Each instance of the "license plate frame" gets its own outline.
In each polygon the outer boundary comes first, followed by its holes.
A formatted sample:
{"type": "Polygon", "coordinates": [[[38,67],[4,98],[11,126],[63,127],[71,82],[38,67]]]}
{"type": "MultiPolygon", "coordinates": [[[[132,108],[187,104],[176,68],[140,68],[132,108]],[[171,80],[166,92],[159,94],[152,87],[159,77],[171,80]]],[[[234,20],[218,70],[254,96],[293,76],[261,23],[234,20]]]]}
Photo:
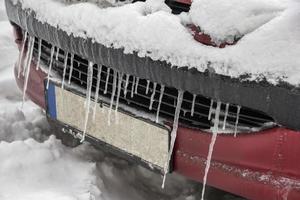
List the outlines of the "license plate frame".
{"type": "MultiPolygon", "coordinates": [[[[126,135],[121,135],[125,133],[125,130],[130,128],[129,124],[123,125],[117,124],[117,126],[122,126],[122,130],[121,134],[117,133],[114,127],[114,135],[118,135],[118,137],[113,137],[110,139],[105,138],[105,134],[109,132],[98,134],[101,131],[107,131],[108,124],[92,128],[94,123],[88,125],[87,136],[87,141],[98,141],[98,144],[124,153],[134,160],[137,160],[147,166],[151,169],[155,169],[163,173],[164,167],[167,161],[170,145],[170,128],[155,123],[149,120],[137,117],[129,112],[119,108],[118,113],[120,120],[129,123],[134,123],[130,129],[133,133],[128,135],[131,138],[126,140],[126,135]],[[144,130],[138,134],[134,129],[141,130],[141,127],[146,127],[146,134],[144,130]],[[123,136],[121,140],[117,138],[121,136],[123,136]],[[117,143],[113,141],[118,139],[117,143]],[[133,129],[132,127],[139,127],[133,129]],[[152,135],[148,133],[153,132],[152,135]],[[125,140],[124,144],[121,143],[125,140]]],[[[74,136],[82,134],[84,118],[82,114],[82,110],[78,105],[84,106],[85,97],[84,90],[76,88],[71,85],[65,85],[63,90],[61,87],[61,83],[50,81],[48,90],[45,91],[45,95],[47,108],[46,111],[49,118],[59,122],[69,128],[70,131],[65,131],[74,136]],[[76,115],[76,112],[82,115],[80,122],[75,123],[61,116],[62,112],[70,113],[70,110],[65,106],[70,105],[71,108],[72,106],[69,101],[74,101],[78,100],[75,107],[72,108],[72,113],[76,115]],[[61,103],[66,111],[61,111],[61,103]],[[71,95],[73,100],[63,98],[70,98],[71,95]]],[[[99,116],[103,118],[102,111],[104,109],[104,113],[108,113],[108,101],[104,100],[97,107],[97,113],[95,121],[99,123],[99,116]]],[[[116,126],[113,121],[109,128],[116,126]]],[[[114,116],[114,110],[112,110],[112,116],[114,116]]],[[[90,115],[89,117],[92,122],[92,116],[90,115]]]]}

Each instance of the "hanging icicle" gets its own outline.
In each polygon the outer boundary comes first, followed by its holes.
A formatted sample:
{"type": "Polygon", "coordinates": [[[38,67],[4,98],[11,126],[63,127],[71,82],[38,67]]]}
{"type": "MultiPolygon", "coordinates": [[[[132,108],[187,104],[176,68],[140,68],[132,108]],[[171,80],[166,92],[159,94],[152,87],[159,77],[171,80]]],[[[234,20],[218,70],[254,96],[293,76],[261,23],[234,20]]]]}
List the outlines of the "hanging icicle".
{"type": "Polygon", "coordinates": [[[229,110],[229,103],[227,103],[226,106],[225,110],[225,114],[223,122],[223,130],[227,129],[226,128],[226,124],[229,110]]]}
{"type": "Polygon", "coordinates": [[[237,106],[236,120],[235,125],[234,137],[238,136],[237,135],[237,130],[239,121],[239,117],[241,108],[241,106],[237,106]]]}
{"type": "Polygon", "coordinates": [[[52,68],[53,57],[54,55],[55,46],[52,46],[51,49],[51,53],[50,57],[51,55],[50,60],[48,72],[47,82],[46,89],[48,90],[49,87],[50,77],[51,72],[52,68]]]}
{"type": "Polygon", "coordinates": [[[42,39],[39,39],[38,42],[38,58],[36,66],[36,70],[40,69],[39,68],[41,57],[41,51],[42,43],[42,39]]]}
{"type": "Polygon", "coordinates": [[[109,110],[108,117],[108,126],[112,125],[111,124],[111,114],[114,100],[116,91],[117,83],[117,73],[114,69],[113,71],[113,85],[111,97],[109,110]]]}
{"type": "Polygon", "coordinates": [[[65,58],[64,61],[64,65],[63,76],[61,88],[64,89],[65,82],[65,78],[67,69],[68,53],[66,52],[65,58]]]}
{"type": "Polygon", "coordinates": [[[161,85],[160,94],[158,105],[156,116],[156,123],[160,122],[159,121],[159,117],[160,109],[162,101],[163,96],[164,94],[165,86],[163,85],[161,85]]]}
{"type": "Polygon", "coordinates": [[[58,60],[59,56],[59,47],[57,47],[56,56],[56,60],[58,60]]]}
{"type": "Polygon", "coordinates": [[[207,181],[207,178],[211,163],[212,156],[214,148],[218,133],[219,125],[219,119],[220,113],[221,103],[222,102],[218,101],[215,113],[214,124],[212,131],[212,137],[211,142],[209,148],[209,150],[206,163],[205,171],[203,179],[203,183],[202,194],[201,200],[204,200],[205,189],[207,181]]]}
{"type": "Polygon", "coordinates": [[[24,54],[27,38],[28,36],[28,32],[26,31],[24,35],[23,43],[21,51],[19,55],[18,70],[18,78],[20,78],[21,70],[23,62],[22,63],[24,54]]]}
{"type": "Polygon", "coordinates": [[[138,92],[139,80],[138,76],[136,79],[135,88],[135,92],[133,93],[137,94],[138,92]]]}
{"type": "Polygon", "coordinates": [[[106,76],[105,87],[104,94],[107,94],[108,88],[108,86],[110,74],[111,69],[109,68],[107,68],[107,72],[106,76]]]}
{"type": "Polygon", "coordinates": [[[135,97],[134,96],[134,92],[135,86],[136,78],[137,77],[133,76],[133,80],[131,88],[131,98],[135,97]]]}
{"type": "Polygon", "coordinates": [[[150,93],[149,92],[150,82],[148,79],[147,81],[146,94],[150,93]]]}
{"type": "Polygon", "coordinates": [[[126,97],[127,93],[128,86],[129,82],[130,75],[128,74],[126,74],[126,79],[124,89],[124,97],[126,97]]]}
{"type": "Polygon", "coordinates": [[[70,69],[68,83],[70,86],[71,82],[72,76],[74,65],[73,67],[74,63],[74,54],[71,54],[71,56],[70,69]]]}
{"type": "Polygon", "coordinates": [[[96,115],[96,109],[98,104],[99,94],[101,80],[102,66],[103,65],[98,65],[97,83],[96,84],[95,99],[93,110],[93,121],[95,121],[96,115]]]}
{"type": "Polygon", "coordinates": [[[195,94],[193,94],[193,98],[191,110],[191,116],[194,116],[195,103],[197,95],[195,94]]]}
{"type": "Polygon", "coordinates": [[[119,101],[121,93],[122,85],[123,77],[123,73],[118,72],[118,88],[116,102],[115,113],[115,117],[116,121],[115,119],[116,124],[119,124],[118,107],[119,109],[119,101]]]}
{"type": "Polygon", "coordinates": [[[211,100],[210,107],[209,109],[208,120],[211,120],[211,118],[213,110],[213,106],[214,102],[212,98],[211,100]]]}
{"type": "Polygon", "coordinates": [[[30,68],[33,54],[34,44],[34,37],[30,37],[29,39],[28,48],[28,53],[25,63],[24,69],[23,69],[25,73],[25,75],[23,91],[22,108],[23,108],[25,100],[26,93],[28,85],[29,75],[31,70],[30,68]]]}
{"type": "Polygon", "coordinates": [[[93,63],[91,62],[90,61],[88,65],[87,82],[86,100],[85,111],[85,116],[84,129],[83,134],[81,140],[82,143],[85,139],[87,130],[87,126],[88,124],[90,111],[91,97],[92,90],[93,74],[93,63]]]}
{"type": "Polygon", "coordinates": [[[166,162],[164,170],[164,175],[162,184],[162,188],[164,188],[167,174],[169,171],[171,159],[173,152],[176,139],[177,135],[177,132],[179,120],[181,108],[182,103],[183,99],[183,96],[184,92],[182,91],[178,91],[177,103],[174,118],[173,127],[171,133],[171,137],[170,150],[169,150],[167,162],[166,162]]]}
{"type": "Polygon", "coordinates": [[[153,105],[154,101],[154,99],[156,92],[157,83],[154,83],[153,88],[153,89],[150,101],[149,110],[152,110],[153,105]]]}

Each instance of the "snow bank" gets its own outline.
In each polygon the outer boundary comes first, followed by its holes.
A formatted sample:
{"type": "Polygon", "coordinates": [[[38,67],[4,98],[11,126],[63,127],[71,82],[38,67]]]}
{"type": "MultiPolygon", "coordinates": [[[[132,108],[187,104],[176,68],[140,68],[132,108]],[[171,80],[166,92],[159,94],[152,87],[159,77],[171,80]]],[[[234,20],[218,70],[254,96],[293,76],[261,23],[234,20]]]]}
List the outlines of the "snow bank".
{"type": "Polygon", "coordinates": [[[300,84],[300,75],[299,70],[300,60],[299,56],[300,48],[300,30],[299,26],[300,8],[300,2],[296,0],[249,0],[245,1],[229,0],[217,1],[199,0],[195,1],[189,18],[219,39],[229,38],[233,35],[246,35],[239,41],[237,45],[221,49],[210,47],[197,43],[190,32],[184,25],[190,21],[186,15],[174,16],[165,7],[156,5],[162,5],[161,1],[154,0],[125,5],[118,7],[100,8],[94,4],[88,3],[65,4],[54,0],[11,0],[15,3],[21,2],[23,9],[35,10],[37,19],[42,22],[46,22],[53,26],[57,26],[69,34],[84,38],[89,37],[108,47],[123,48],[125,53],[138,52],[139,56],[149,56],[155,60],[164,60],[175,66],[184,67],[182,66],[194,67],[203,72],[207,69],[207,63],[210,63],[217,73],[234,77],[238,77],[242,74],[252,74],[251,79],[258,79],[264,75],[268,81],[275,84],[281,79],[295,85],[300,84]],[[224,18],[220,24],[219,18],[224,18]],[[239,17],[238,21],[232,20],[239,17]],[[208,16],[202,19],[203,15],[208,16]]]}

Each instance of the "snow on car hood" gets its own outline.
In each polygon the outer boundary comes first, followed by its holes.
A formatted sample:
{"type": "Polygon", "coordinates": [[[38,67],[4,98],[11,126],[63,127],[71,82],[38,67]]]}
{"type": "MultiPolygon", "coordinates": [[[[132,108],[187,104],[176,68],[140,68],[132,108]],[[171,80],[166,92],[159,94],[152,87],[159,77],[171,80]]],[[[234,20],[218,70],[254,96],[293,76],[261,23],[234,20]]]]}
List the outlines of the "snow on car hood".
{"type": "Polygon", "coordinates": [[[283,0],[247,0],[243,1],[235,0],[195,0],[191,7],[190,13],[193,23],[201,28],[201,30],[207,34],[209,34],[216,43],[227,42],[232,43],[235,38],[239,38],[255,30],[264,24],[271,20],[280,15],[285,8],[283,0]]]}
{"type": "MultiPolygon", "coordinates": [[[[262,77],[275,84],[282,80],[296,86],[300,85],[300,59],[299,55],[300,49],[300,2],[296,0],[283,0],[273,4],[274,0],[266,0],[256,1],[252,0],[242,1],[233,1],[238,12],[245,12],[240,22],[247,21],[250,23],[240,23],[244,25],[235,30],[243,34],[248,33],[235,45],[220,49],[203,45],[195,41],[190,31],[186,28],[186,24],[195,20],[198,4],[203,3],[203,8],[217,7],[216,11],[224,12],[224,16],[231,13],[226,10],[228,1],[214,1],[199,0],[195,1],[190,14],[173,15],[163,6],[159,10],[157,1],[138,2],[117,7],[101,8],[94,4],[85,2],[73,4],[66,4],[61,1],[53,0],[10,0],[15,3],[21,2],[23,9],[29,9],[35,11],[38,20],[59,28],[70,34],[72,33],[76,36],[85,38],[89,37],[108,47],[123,48],[125,53],[137,52],[140,57],[148,56],[155,60],[166,61],[174,66],[196,68],[203,73],[209,65],[216,73],[233,77],[238,77],[247,73],[252,81],[262,77]],[[253,14],[259,17],[248,18],[253,14]],[[249,5],[249,10],[244,8],[249,5]]],[[[224,25],[224,32],[226,36],[226,28],[231,27],[229,23],[224,25]]],[[[211,23],[215,22],[221,14],[218,15],[211,23]]]]}

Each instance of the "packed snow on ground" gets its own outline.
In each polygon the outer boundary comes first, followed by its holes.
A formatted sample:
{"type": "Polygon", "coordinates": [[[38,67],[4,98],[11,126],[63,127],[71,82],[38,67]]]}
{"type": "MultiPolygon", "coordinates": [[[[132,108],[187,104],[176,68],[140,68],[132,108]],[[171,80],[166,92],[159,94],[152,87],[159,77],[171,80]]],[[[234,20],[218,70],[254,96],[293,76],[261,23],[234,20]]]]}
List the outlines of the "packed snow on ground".
{"type": "Polygon", "coordinates": [[[280,79],[299,86],[300,80],[300,74],[299,70],[300,60],[299,54],[300,50],[300,2],[296,0],[247,0],[243,1],[233,0],[194,0],[189,14],[174,15],[167,9],[162,0],[151,0],[115,7],[101,8],[94,4],[86,2],[66,5],[65,0],[10,0],[15,3],[21,2],[24,9],[30,9],[35,11],[38,20],[60,28],[70,34],[72,33],[80,37],[89,37],[100,43],[109,47],[124,48],[124,53],[138,52],[139,56],[149,56],[155,60],[164,60],[175,66],[181,66],[195,67],[200,71],[206,71],[208,62],[217,73],[235,77],[245,74],[252,74],[251,79],[257,80],[263,76],[272,83],[276,84],[280,79]],[[189,23],[194,23],[212,36],[215,41],[232,40],[233,35],[243,38],[235,45],[220,49],[203,45],[195,41],[190,30],[185,26],[189,23]]]}
{"type": "MultiPolygon", "coordinates": [[[[162,177],[146,169],[97,150],[87,144],[72,149],[63,145],[54,136],[46,137],[52,133],[43,112],[29,101],[25,102],[24,110],[21,109],[22,95],[17,88],[13,75],[13,65],[18,56],[17,49],[14,43],[12,29],[4,14],[3,0],[0,0],[0,161],[0,200],[7,200],[119,200],[194,200],[198,198],[202,189],[201,185],[187,180],[177,175],[173,175],[168,178],[165,191],[160,188],[162,177]]],[[[207,194],[209,200],[228,200],[233,199],[231,195],[219,193],[209,187],[207,194]]]]}

